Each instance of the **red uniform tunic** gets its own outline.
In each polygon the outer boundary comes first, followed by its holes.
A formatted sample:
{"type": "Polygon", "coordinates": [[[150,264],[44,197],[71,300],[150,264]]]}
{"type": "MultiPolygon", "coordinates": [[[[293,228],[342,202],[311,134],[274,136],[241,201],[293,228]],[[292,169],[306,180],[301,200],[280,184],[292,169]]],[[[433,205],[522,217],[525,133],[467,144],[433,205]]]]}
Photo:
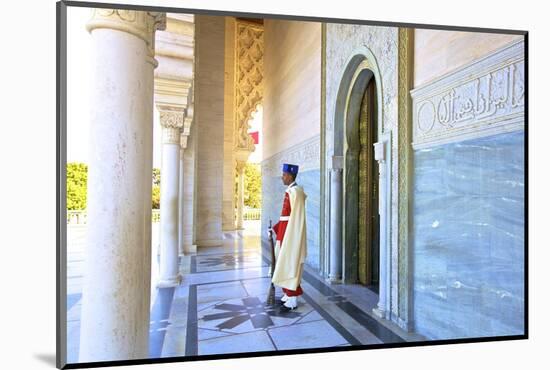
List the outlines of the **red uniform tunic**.
{"type": "MultiPolygon", "coordinates": [[[[285,196],[284,198],[283,205],[279,222],[273,226],[273,230],[275,231],[276,235],[276,240],[282,245],[284,237],[288,223],[289,217],[291,213],[291,208],[289,196],[287,192],[285,192],[285,196]]],[[[302,295],[303,291],[300,285],[298,285],[297,289],[293,290],[282,288],[283,292],[289,297],[302,295]]]]}

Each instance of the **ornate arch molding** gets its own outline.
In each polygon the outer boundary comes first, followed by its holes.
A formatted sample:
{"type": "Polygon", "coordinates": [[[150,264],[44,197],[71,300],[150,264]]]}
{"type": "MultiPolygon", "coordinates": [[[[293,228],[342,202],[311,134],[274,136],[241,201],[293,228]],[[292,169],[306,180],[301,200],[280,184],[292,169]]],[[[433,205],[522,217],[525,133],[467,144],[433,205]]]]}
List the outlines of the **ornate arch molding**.
{"type": "Polygon", "coordinates": [[[250,152],[254,151],[254,143],[248,132],[248,122],[259,105],[261,105],[263,97],[263,80],[264,70],[263,66],[264,46],[264,30],[263,25],[239,20],[236,20],[235,37],[236,41],[235,56],[236,65],[235,74],[235,146],[238,151],[246,151],[250,152]]]}
{"type": "Polygon", "coordinates": [[[340,79],[340,84],[337,96],[334,120],[334,156],[342,156],[345,150],[344,145],[346,142],[344,134],[347,130],[346,122],[349,114],[354,112],[349,112],[349,108],[354,92],[363,91],[372,77],[374,77],[377,88],[377,94],[378,110],[377,114],[378,122],[378,137],[382,135],[384,126],[383,117],[383,88],[381,75],[376,58],[372,52],[368,47],[362,47],[355,50],[350,58],[346,62],[346,67],[340,79]],[[364,73],[369,70],[373,75],[369,76],[364,73]]]}

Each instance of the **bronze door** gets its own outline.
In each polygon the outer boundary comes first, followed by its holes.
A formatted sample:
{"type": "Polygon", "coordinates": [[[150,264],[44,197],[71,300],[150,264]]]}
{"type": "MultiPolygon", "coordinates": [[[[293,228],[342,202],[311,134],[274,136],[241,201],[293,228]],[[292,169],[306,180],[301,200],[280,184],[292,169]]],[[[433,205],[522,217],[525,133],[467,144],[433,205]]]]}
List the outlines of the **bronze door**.
{"type": "Polygon", "coordinates": [[[377,286],[379,270],[379,234],[378,197],[378,165],[374,158],[374,144],[377,140],[376,99],[376,87],[373,79],[367,87],[362,100],[359,121],[359,137],[360,141],[359,162],[359,201],[358,224],[358,274],[360,283],[369,286],[377,286]]]}

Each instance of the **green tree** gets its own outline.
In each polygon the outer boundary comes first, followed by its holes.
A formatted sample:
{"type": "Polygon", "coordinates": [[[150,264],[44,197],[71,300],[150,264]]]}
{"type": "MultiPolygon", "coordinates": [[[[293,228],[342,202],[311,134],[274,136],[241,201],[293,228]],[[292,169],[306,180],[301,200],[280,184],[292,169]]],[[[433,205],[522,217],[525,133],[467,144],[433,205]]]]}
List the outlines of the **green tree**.
{"type": "Polygon", "coordinates": [[[250,163],[246,163],[244,172],[245,176],[244,183],[245,190],[244,199],[244,205],[248,207],[255,208],[261,208],[261,169],[259,164],[250,163]]]}
{"type": "Polygon", "coordinates": [[[153,168],[152,179],[152,208],[155,209],[160,209],[160,184],[161,178],[160,169],[158,168],[153,168]]]}
{"type": "Polygon", "coordinates": [[[152,192],[152,208],[155,209],[160,209],[160,186],[153,185],[152,192]]]}
{"type": "Polygon", "coordinates": [[[160,173],[160,169],[158,168],[153,168],[153,185],[161,186],[160,185],[161,177],[160,173]]]}
{"type": "MultiPolygon", "coordinates": [[[[87,165],[83,163],[72,162],[67,164],[67,210],[85,210],[87,203],[87,183],[88,169],[87,165]]],[[[152,191],[152,209],[160,209],[160,169],[154,167],[152,177],[153,186],[152,191]]]]}
{"type": "Polygon", "coordinates": [[[87,165],[83,163],[72,162],[67,164],[67,184],[67,210],[82,210],[86,209],[87,201],[87,165]]]}

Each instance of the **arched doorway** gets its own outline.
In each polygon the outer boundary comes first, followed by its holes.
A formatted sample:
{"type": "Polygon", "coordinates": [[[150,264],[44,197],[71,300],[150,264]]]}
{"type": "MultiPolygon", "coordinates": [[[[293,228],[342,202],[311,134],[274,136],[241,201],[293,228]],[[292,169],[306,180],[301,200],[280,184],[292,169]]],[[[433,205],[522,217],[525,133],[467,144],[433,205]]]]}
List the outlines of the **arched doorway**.
{"type": "Polygon", "coordinates": [[[360,283],[370,287],[378,294],[379,268],[379,226],[378,203],[378,165],[374,157],[374,144],[378,138],[377,97],[376,80],[372,71],[366,67],[357,71],[348,101],[344,145],[344,205],[343,209],[344,237],[344,274],[345,282],[352,283],[360,283]]]}
{"type": "Polygon", "coordinates": [[[391,148],[391,131],[383,131],[383,88],[380,72],[374,55],[367,47],[360,47],[351,56],[341,77],[335,104],[333,130],[328,132],[329,138],[333,143],[332,149],[328,153],[328,158],[332,163],[328,179],[330,195],[330,210],[328,217],[330,247],[327,251],[329,274],[329,281],[349,283],[362,283],[371,287],[378,295],[378,303],[372,312],[379,317],[389,319],[390,285],[390,257],[391,184],[392,179],[391,170],[392,155],[391,148]],[[363,140],[360,133],[361,122],[363,122],[363,140]],[[359,190],[362,183],[363,190],[359,190]]]}

